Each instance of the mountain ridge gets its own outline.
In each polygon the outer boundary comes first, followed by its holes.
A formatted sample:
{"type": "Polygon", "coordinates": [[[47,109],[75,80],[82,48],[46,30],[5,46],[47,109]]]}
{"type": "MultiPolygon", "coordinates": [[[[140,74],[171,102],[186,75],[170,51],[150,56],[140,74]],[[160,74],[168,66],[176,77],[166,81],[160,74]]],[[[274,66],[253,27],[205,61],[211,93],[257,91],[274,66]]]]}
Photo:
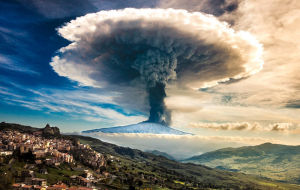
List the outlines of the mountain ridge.
{"type": "Polygon", "coordinates": [[[231,171],[235,171],[242,172],[248,174],[252,174],[261,176],[276,180],[281,181],[300,184],[300,146],[281,145],[281,144],[264,143],[256,146],[247,146],[236,148],[225,148],[209,152],[199,155],[188,158],[181,162],[188,163],[192,163],[204,165],[215,168],[231,171]]]}

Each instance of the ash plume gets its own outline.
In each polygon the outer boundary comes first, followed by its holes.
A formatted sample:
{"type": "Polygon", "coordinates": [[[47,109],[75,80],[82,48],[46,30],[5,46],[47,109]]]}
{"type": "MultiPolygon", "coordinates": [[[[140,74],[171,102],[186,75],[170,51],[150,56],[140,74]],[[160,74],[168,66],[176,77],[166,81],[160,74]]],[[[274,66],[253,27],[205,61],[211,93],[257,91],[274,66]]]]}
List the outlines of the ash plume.
{"type": "Polygon", "coordinates": [[[72,80],[77,81],[82,85],[91,86],[108,90],[120,92],[125,97],[136,98],[134,89],[144,90],[145,97],[137,97],[137,104],[144,104],[149,113],[149,121],[169,125],[171,121],[171,112],[164,103],[164,99],[167,95],[166,89],[171,85],[177,88],[189,88],[196,89],[214,86],[221,82],[247,77],[261,70],[263,63],[261,59],[262,47],[250,34],[242,31],[237,33],[225,23],[219,21],[213,16],[197,12],[191,13],[184,10],[164,9],[125,9],[121,10],[102,11],[77,18],[58,29],[60,35],[73,43],[65,47],[61,48],[50,64],[59,75],[67,77],[72,80]],[[138,102],[139,98],[149,100],[146,102],[138,102]]]}
{"type": "Polygon", "coordinates": [[[164,99],[166,96],[165,89],[165,85],[161,83],[157,83],[154,87],[150,87],[148,90],[149,95],[150,113],[149,119],[148,121],[152,122],[161,123],[165,125],[169,125],[171,121],[170,111],[167,109],[164,103],[164,99]]]}

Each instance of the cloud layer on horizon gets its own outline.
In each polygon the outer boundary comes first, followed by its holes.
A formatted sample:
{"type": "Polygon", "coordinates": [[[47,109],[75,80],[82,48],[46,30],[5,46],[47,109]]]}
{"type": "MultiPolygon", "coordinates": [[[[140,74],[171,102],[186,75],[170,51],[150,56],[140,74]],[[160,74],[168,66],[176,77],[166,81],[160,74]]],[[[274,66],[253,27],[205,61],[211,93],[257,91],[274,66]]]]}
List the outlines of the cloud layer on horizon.
{"type": "Polygon", "coordinates": [[[165,152],[173,156],[178,159],[182,159],[210,151],[216,150],[221,148],[234,147],[246,146],[253,145],[257,145],[268,142],[275,143],[288,144],[290,143],[272,138],[251,137],[235,136],[214,136],[192,135],[168,135],[146,134],[142,134],[108,133],[99,133],[89,134],[81,133],[81,135],[91,136],[99,139],[103,141],[115,144],[122,146],[127,146],[138,149],[143,150],[157,150],[165,152]]]}
{"type": "Polygon", "coordinates": [[[246,122],[237,122],[235,123],[190,123],[189,127],[194,128],[199,128],[217,130],[225,130],[232,131],[230,130],[243,131],[261,131],[270,132],[272,131],[277,132],[294,133],[300,129],[300,125],[296,125],[292,123],[274,123],[270,124],[267,126],[263,126],[260,124],[256,122],[252,123],[246,122]]]}

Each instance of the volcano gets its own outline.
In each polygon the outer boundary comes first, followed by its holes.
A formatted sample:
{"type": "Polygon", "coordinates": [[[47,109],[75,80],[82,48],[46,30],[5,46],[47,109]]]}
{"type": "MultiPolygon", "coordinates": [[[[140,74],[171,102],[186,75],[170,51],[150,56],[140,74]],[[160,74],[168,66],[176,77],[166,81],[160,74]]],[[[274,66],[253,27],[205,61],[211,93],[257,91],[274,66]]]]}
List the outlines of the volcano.
{"type": "Polygon", "coordinates": [[[82,133],[94,133],[98,132],[107,133],[136,133],[155,134],[165,134],[180,135],[184,135],[191,134],[178,130],[174,129],[170,127],[159,123],[149,122],[142,122],[140,123],[123,126],[120,126],[107,128],[103,128],[90,130],[82,131],[82,133]]]}

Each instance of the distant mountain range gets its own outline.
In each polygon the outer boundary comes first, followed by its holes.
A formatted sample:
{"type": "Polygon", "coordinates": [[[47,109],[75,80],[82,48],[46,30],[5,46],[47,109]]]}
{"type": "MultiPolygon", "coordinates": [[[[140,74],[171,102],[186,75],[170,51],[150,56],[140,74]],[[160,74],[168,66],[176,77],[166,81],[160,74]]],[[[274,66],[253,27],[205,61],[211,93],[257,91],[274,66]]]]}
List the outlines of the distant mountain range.
{"type": "Polygon", "coordinates": [[[242,172],[248,174],[253,174],[281,181],[292,183],[296,183],[300,184],[300,146],[291,146],[267,143],[256,146],[248,146],[237,148],[226,148],[210,152],[208,152],[198,156],[194,156],[183,161],[186,162],[204,165],[215,168],[231,171],[242,172]]]}
{"type": "Polygon", "coordinates": [[[82,131],[82,133],[94,133],[98,132],[107,133],[138,133],[157,134],[168,134],[179,135],[183,135],[190,134],[188,133],[171,128],[171,127],[156,123],[148,122],[141,122],[141,123],[124,126],[113,127],[107,128],[94,129],[92,130],[82,131]]]}

